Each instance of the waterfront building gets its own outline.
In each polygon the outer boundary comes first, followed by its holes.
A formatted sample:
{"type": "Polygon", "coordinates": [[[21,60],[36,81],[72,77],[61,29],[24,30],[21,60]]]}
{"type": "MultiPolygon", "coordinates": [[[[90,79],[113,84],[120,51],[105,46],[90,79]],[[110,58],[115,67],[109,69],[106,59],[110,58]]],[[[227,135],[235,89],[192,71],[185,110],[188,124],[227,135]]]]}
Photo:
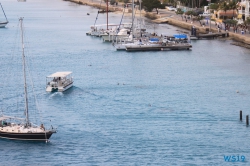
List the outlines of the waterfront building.
{"type": "Polygon", "coordinates": [[[238,10],[238,17],[236,17],[240,20],[238,21],[242,21],[242,22],[248,18],[249,17],[250,9],[250,5],[249,0],[241,0],[241,2],[237,3],[238,7],[239,7],[238,10]]]}

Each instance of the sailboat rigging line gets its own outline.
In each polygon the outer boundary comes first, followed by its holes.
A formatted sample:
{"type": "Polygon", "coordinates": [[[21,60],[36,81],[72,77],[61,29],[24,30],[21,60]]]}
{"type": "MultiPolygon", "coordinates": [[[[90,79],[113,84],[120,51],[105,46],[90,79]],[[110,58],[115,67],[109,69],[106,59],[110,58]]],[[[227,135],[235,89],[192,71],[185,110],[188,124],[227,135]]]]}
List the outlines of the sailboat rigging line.
{"type": "MultiPolygon", "coordinates": [[[[29,78],[28,76],[31,85],[32,95],[33,93],[32,97],[34,97],[35,105],[36,109],[38,113],[39,118],[39,122],[42,124],[43,123],[43,119],[40,109],[39,104],[37,98],[37,94],[35,93],[34,82],[32,73],[30,69],[30,67],[35,66],[31,64],[33,64],[33,61],[32,56],[28,56],[30,55],[29,50],[30,49],[25,49],[25,58],[28,63],[26,63],[26,66],[27,72],[29,76],[29,78]]],[[[27,38],[26,37],[26,33],[25,26],[23,26],[23,37],[25,40],[25,47],[28,48],[29,48],[29,42],[27,38]]],[[[37,116],[35,116],[35,121],[37,121],[37,116]]]]}
{"type": "MultiPolygon", "coordinates": [[[[117,42],[117,35],[120,30],[120,27],[124,16],[125,10],[125,5],[124,7],[122,17],[118,28],[117,31],[115,39],[117,42]]],[[[114,39],[113,42],[112,40],[113,44],[112,45],[114,46],[114,39]]]]}
{"type": "Polygon", "coordinates": [[[133,32],[133,29],[132,29],[134,25],[134,22],[136,14],[137,9],[136,8],[135,13],[132,18],[132,23],[131,28],[133,32]]]}
{"type": "Polygon", "coordinates": [[[23,19],[22,17],[18,20],[20,21],[21,33],[22,37],[21,35],[22,46],[22,50],[23,64],[23,71],[24,85],[25,101],[25,106],[26,122],[26,126],[30,126],[28,110],[28,99],[27,90],[26,75],[26,66],[25,68],[26,64],[24,50],[23,34],[23,19]]]}
{"type": "MultiPolygon", "coordinates": [[[[37,110],[39,115],[39,120],[41,124],[43,119],[43,118],[40,112],[39,104],[37,98],[37,96],[34,89],[34,85],[33,76],[31,71],[29,65],[27,65],[27,69],[29,76],[31,84],[32,93],[34,98],[36,109],[37,110]]],[[[31,63],[31,60],[30,61],[31,63]]],[[[35,117],[36,119],[36,116],[35,117]]]]}
{"type": "MultiPolygon", "coordinates": [[[[17,45],[17,40],[16,42],[12,47],[10,50],[11,50],[10,54],[11,55],[6,58],[10,57],[10,61],[8,61],[12,63],[8,63],[7,68],[7,70],[5,71],[12,71],[15,67],[16,69],[16,67],[15,63],[12,62],[15,62],[15,57],[14,53],[17,48],[18,44],[17,45]]],[[[9,72],[5,72],[5,76],[1,78],[5,79],[1,81],[5,84],[3,85],[5,88],[9,88],[8,83],[9,85],[12,81],[11,78],[15,78],[15,76],[14,72],[9,72]]],[[[6,111],[8,108],[3,107],[4,104],[3,104],[5,100],[2,99],[7,99],[7,93],[3,93],[1,99],[2,101],[2,116],[5,109],[6,111]]],[[[18,29],[17,29],[14,34],[14,37],[17,38],[19,36],[18,31],[19,33],[18,29]]],[[[19,22],[18,22],[16,27],[19,27],[19,22]]],[[[17,90],[16,92],[15,90],[16,94],[18,94],[17,90]]]]}
{"type": "Polygon", "coordinates": [[[1,4],[0,2],[1,7],[5,17],[7,22],[8,22],[8,20],[5,13],[1,4]]]}
{"type": "MultiPolygon", "coordinates": [[[[99,8],[97,14],[95,21],[94,26],[95,29],[95,25],[98,18],[99,12],[99,8]]],[[[101,6],[102,0],[101,0],[100,4],[100,8],[101,6]]]]}
{"type": "MultiPolygon", "coordinates": [[[[39,116],[39,122],[42,123],[42,119],[41,116],[38,102],[36,93],[35,92],[34,87],[34,83],[33,78],[34,78],[30,69],[30,68],[35,65],[33,65],[33,61],[32,56],[30,56],[31,54],[29,53],[29,49],[24,49],[26,50],[25,55],[26,59],[25,57],[27,63],[26,64],[27,74],[28,72],[29,77],[26,78],[28,78],[31,85],[32,94],[34,95],[30,95],[34,98],[35,104],[35,106],[39,116]]],[[[28,38],[26,38],[25,32],[26,34],[25,26],[23,26],[23,33],[26,48],[29,48],[29,43],[28,38]]],[[[37,123],[37,117],[35,113],[35,120],[37,123]]]]}
{"type": "MultiPolygon", "coordinates": [[[[20,27],[21,25],[22,40],[23,54],[24,74],[26,74],[25,68],[26,66],[26,70],[27,69],[31,84],[33,96],[35,101],[35,105],[37,110],[38,111],[41,124],[43,124],[42,122],[42,118],[43,120],[41,113],[40,115],[40,111],[38,102],[36,94],[34,90],[34,83],[31,71],[29,67],[30,66],[26,64],[27,55],[28,55],[29,55],[26,50],[26,54],[25,56],[24,53],[24,42],[23,42],[26,35],[25,34],[26,31],[23,29],[25,29],[23,25],[23,18],[20,18],[20,23],[21,21],[20,27]]],[[[28,108],[26,110],[26,124],[27,126],[31,126],[31,123],[29,122],[29,118],[27,114],[28,114],[28,108]]],[[[27,88],[26,75],[24,75],[25,77],[26,92],[25,96],[27,100],[27,104],[26,106],[28,107],[28,101],[27,92],[27,88]]],[[[44,128],[44,132],[46,143],[48,142],[47,134],[45,129],[44,128]]],[[[25,42],[26,41],[25,43],[28,45],[29,45],[29,41],[28,43],[26,38],[25,42]]],[[[32,60],[29,61],[32,62],[32,60]]],[[[31,56],[27,56],[30,57],[31,57],[31,56]]]]}

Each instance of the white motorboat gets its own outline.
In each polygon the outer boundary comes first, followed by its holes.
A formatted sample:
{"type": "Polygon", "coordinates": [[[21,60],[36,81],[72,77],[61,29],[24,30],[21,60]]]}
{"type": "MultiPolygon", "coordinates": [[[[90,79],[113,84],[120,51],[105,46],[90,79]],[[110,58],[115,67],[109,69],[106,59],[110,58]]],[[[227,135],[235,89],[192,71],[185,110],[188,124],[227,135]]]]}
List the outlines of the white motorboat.
{"type": "Polygon", "coordinates": [[[1,7],[6,20],[7,21],[0,21],[0,28],[3,28],[9,23],[6,16],[2,6],[0,2],[0,5],[1,7]]]}
{"type": "Polygon", "coordinates": [[[72,72],[57,72],[55,73],[50,75],[46,77],[46,91],[49,92],[54,92],[59,91],[57,92],[62,92],[72,87],[73,85],[73,81],[72,72]]]}
{"type": "Polygon", "coordinates": [[[103,35],[102,36],[103,41],[105,42],[110,41],[108,42],[120,40],[123,38],[128,37],[130,33],[130,29],[124,28],[122,29],[117,33],[118,32],[116,32],[103,35]]]}

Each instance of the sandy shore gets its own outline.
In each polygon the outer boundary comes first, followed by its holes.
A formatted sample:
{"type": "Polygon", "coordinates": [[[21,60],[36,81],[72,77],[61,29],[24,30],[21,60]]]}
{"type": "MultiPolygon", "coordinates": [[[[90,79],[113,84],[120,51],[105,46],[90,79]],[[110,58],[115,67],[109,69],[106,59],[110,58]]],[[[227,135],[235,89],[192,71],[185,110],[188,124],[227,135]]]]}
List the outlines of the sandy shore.
{"type": "MultiPolygon", "coordinates": [[[[168,17],[164,17],[164,16],[160,14],[156,15],[155,13],[148,13],[154,15],[158,18],[154,20],[152,20],[152,22],[161,23],[166,23],[179,27],[190,30],[193,27],[191,26],[195,26],[199,33],[206,33],[206,31],[207,27],[203,27],[199,25],[199,22],[194,23],[186,22],[179,20],[175,18],[168,17]]],[[[250,45],[250,35],[245,35],[237,34],[232,32],[228,32],[229,34],[230,39],[236,40],[236,41],[244,43],[242,45],[244,48],[244,44],[245,44],[250,45]]],[[[87,5],[106,10],[106,4],[104,3],[99,4],[101,3],[92,2],[88,0],[66,0],[64,1],[69,1],[80,4],[85,5],[87,5]]],[[[118,14],[122,14],[123,9],[119,7],[113,6],[109,6],[109,10],[118,14]]],[[[213,32],[217,32],[217,28],[213,27],[211,27],[211,31],[213,32]]],[[[145,12],[143,12],[142,15],[143,17],[145,14],[145,12]]],[[[124,13],[129,15],[132,13],[124,13]]],[[[136,13],[136,15],[139,15],[139,13],[136,13]]],[[[247,46],[246,48],[248,48],[247,46]]]]}

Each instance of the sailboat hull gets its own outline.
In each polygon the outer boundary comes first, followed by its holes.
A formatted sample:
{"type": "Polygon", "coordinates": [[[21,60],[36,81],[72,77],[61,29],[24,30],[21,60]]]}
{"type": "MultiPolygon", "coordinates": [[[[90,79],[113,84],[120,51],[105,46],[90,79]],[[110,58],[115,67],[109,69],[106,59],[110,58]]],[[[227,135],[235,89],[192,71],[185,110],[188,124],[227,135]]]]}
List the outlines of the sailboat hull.
{"type": "Polygon", "coordinates": [[[9,22],[0,22],[0,28],[4,28],[8,23],[9,22]]]}
{"type": "Polygon", "coordinates": [[[38,141],[46,141],[50,138],[53,133],[55,133],[54,131],[50,131],[45,133],[46,132],[36,133],[16,133],[4,132],[0,131],[0,138],[11,139],[17,140],[21,140],[38,141]]]}

